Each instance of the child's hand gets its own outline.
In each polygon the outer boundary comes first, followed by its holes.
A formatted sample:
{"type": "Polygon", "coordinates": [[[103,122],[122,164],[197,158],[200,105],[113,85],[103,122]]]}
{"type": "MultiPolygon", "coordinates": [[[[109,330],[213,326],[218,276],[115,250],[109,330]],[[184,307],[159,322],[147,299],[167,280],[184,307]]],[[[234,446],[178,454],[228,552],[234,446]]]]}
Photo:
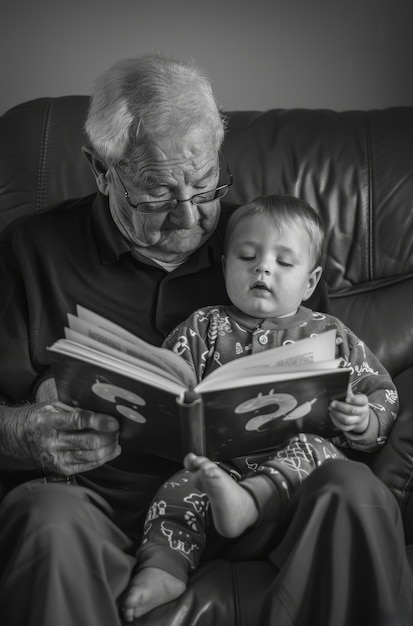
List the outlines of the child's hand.
{"type": "Polygon", "coordinates": [[[335,400],[330,403],[329,410],[330,416],[334,424],[342,431],[352,431],[357,433],[361,433],[365,431],[369,424],[369,412],[368,397],[364,394],[353,394],[349,389],[345,401],[341,401],[335,400]]]}

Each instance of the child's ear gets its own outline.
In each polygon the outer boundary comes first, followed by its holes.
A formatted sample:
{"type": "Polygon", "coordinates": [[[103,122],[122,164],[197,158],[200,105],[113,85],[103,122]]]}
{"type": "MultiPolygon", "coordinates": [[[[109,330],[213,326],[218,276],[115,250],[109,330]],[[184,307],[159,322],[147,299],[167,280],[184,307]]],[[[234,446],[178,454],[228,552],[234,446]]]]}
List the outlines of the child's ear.
{"type": "Polygon", "coordinates": [[[323,271],[321,266],[317,266],[311,273],[309,278],[307,287],[306,288],[302,300],[305,301],[311,297],[315,290],[320,280],[323,271]]]}
{"type": "Polygon", "coordinates": [[[88,161],[90,165],[96,181],[99,190],[103,195],[108,195],[108,179],[107,175],[108,171],[108,167],[100,160],[92,149],[87,146],[82,146],[82,151],[88,161]]]}

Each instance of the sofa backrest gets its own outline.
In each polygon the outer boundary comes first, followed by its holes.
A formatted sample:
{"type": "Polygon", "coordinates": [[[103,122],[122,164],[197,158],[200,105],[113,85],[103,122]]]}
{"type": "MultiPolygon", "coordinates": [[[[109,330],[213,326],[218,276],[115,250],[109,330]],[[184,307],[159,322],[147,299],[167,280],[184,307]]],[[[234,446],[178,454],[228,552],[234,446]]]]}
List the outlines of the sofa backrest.
{"type": "Polygon", "coordinates": [[[89,100],[88,96],[67,96],[58,98],[41,98],[25,102],[9,110],[0,117],[0,230],[18,216],[45,208],[66,199],[85,196],[96,191],[95,181],[89,166],[81,151],[81,147],[86,140],[83,130],[83,125],[89,100]]]}
{"type": "Polygon", "coordinates": [[[225,154],[234,172],[234,202],[244,202],[257,194],[284,193],[296,195],[305,199],[322,213],[328,232],[327,261],[325,275],[331,290],[335,292],[370,281],[412,272],[413,265],[413,107],[371,111],[336,112],[325,110],[272,110],[265,112],[236,112],[230,116],[230,128],[225,149],[225,154]]]}
{"type": "MultiPolygon", "coordinates": [[[[236,111],[228,113],[229,127],[224,146],[224,153],[234,175],[234,184],[228,199],[229,204],[238,205],[261,194],[280,193],[293,194],[305,199],[322,213],[328,232],[327,260],[325,275],[331,291],[336,292],[374,280],[410,273],[413,267],[413,107],[380,110],[339,112],[324,110],[303,110],[236,111]]],[[[66,96],[55,98],[41,98],[18,105],[0,117],[0,229],[20,214],[41,209],[64,199],[86,195],[95,191],[94,179],[80,148],[86,139],[82,128],[89,100],[87,96],[66,96]]]]}
{"type": "MultiPolygon", "coordinates": [[[[368,319],[380,314],[379,322],[397,326],[397,307],[406,302],[406,282],[413,276],[413,106],[380,110],[336,112],[329,110],[304,110],[234,111],[228,113],[228,128],[223,151],[234,176],[234,184],[222,210],[230,211],[236,206],[259,195],[277,193],[297,195],[312,204],[323,217],[327,230],[326,259],[324,273],[332,298],[332,309],[363,337],[393,371],[413,363],[413,350],[406,344],[401,354],[399,348],[406,339],[406,330],[403,324],[391,331],[396,335],[390,339],[391,349],[377,338],[377,323],[374,329],[368,319]]],[[[83,126],[89,100],[88,96],[65,96],[56,98],[42,98],[23,103],[6,112],[0,119],[0,230],[19,215],[38,210],[68,198],[86,195],[95,191],[95,181],[80,148],[85,141],[83,126]]],[[[409,341],[413,344],[413,326],[409,341]]]]}

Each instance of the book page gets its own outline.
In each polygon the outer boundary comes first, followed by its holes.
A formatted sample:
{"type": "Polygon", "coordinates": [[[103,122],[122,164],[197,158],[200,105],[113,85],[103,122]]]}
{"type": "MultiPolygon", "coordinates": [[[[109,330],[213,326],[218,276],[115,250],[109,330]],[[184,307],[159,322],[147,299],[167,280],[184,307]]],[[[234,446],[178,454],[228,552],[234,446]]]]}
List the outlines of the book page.
{"type": "MultiPolygon", "coordinates": [[[[104,346],[108,346],[123,354],[138,358],[153,365],[158,369],[172,374],[175,379],[180,381],[186,387],[193,387],[197,381],[195,373],[184,359],[169,350],[152,345],[129,332],[118,325],[78,305],[79,318],[68,313],[69,328],[86,337],[102,344],[101,350],[105,351],[104,346]]],[[[81,342],[80,336],[75,340],[81,342]]]]}
{"type": "Polygon", "coordinates": [[[332,329],[313,337],[306,338],[293,343],[278,347],[269,349],[259,353],[246,356],[226,364],[210,373],[196,388],[200,389],[200,385],[205,389],[204,381],[208,380],[208,387],[212,389],[213,381],[237,379],[241,376],[250,376],[268,374],[280,372],[297,371],[304,371],[312,367],[312,363],[321,361],[326,362],[335,360],[335,348],[336,330],[332,329]]]}
{"type": "Polygon", "coordinates": [[[81,346],[85,346],[93,349],[100,353],[103,359],[103,354],[119,359],[123,362],[128,363],[132,366],[137,369],[141,368],[147,372],[153,372],[159,376],[161,376],[181,385],[182,385],[181,377],[177,376],[174,368],[170,372],[165,368],[161,368],[156,364],[129,353],[115,348],[108,344],[96,340],[86,335],[80,333],[70,328],[65,328],[65,338],[68,340],[81,346]]]}
{"type": "MultiPolygon", "coordinates": [[[[125,340],[138,345],[142,340],[132,333],[128,331],[121,326],[96,313],[93,312],[80,305],[77,305],[77,318],[86,322],[90,328],[102,328],[119,337],[125,340]]],[[[74,318],[75,316],[68,314],[68,318],[74,318]]]]}
{"type": "MultiPolygon", "coordinates": [[[[225,371],[222,376],[208,376],[199,383],[194,389],[200,393],[205,391],[222,389],[226,388],[253,385],[270,380],[277,381],[304,377],[308,375],[329,371],[339,368],[342,363],[342,359],[338,358],[325,361],[308,362],[304,370],[301,364],[283,367],[283,366],[271,368],[264,366],[257,365],[250,370],[246,369],[239,372],[235,378],[231,371],[225,371]]],[[[220,372],[220,370],[216,370],[212,373],[220,372]]]]}
{"type": "Polygon", "coordinates": [[[242,387],[246,388],[253,385],[267,384],[302,379],[314,376],[327,376],[333,371],[339,368],[342,361],[341,359],[335,359],[327,361],[312,363],[303,370],[301,366],[293,366],[289,368],[282,368],[271,371],[267,370],[255,369],[250,374],[246,371],[242,372],[236,377],[230,376],[226,376],[219,378],[214,377],[211,381],[209,375],[195,387],[195,391],[201,393],[226,389],[233,389],[242,387]]]}
{"type": "Polygon", "coordinates": [[[69,356],[77,360],[101,367],[127,377],[131,379],[141,381],[154,387],[157,387],[177,395],[182,395],[185,389],[182,384],[171,380],[163,374],[159,374],[144,367],[137,367],[121,358],[106,354],[92,348],[86,345],[82,345],[67,339],[60,339],[53,344],[48,350],[52,352],[69,356]]]}

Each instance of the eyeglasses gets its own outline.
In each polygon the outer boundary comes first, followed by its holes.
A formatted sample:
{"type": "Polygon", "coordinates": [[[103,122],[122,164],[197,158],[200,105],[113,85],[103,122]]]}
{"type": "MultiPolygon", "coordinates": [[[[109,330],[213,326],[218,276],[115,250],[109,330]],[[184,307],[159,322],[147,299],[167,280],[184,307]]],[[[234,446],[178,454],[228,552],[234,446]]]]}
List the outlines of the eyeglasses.
{"type": "Polygon", "coordinates": [[[116,166],[114,168],[124,191],[124,195],[130,207],[142,214],[149,214],[173,211],[181,203],[190,201],[193,205],[208,203],[224,197],[228,192],[233,183],[233,176],[227,164],[225,163],[228,180],[226,184],[218,186],[217,188],[196,194],[190,198],[181,200],[174,198],[168,200],[150,201],[142,201],[135,204],[131,202],[128,190],[123,181],[116,166]]]}

